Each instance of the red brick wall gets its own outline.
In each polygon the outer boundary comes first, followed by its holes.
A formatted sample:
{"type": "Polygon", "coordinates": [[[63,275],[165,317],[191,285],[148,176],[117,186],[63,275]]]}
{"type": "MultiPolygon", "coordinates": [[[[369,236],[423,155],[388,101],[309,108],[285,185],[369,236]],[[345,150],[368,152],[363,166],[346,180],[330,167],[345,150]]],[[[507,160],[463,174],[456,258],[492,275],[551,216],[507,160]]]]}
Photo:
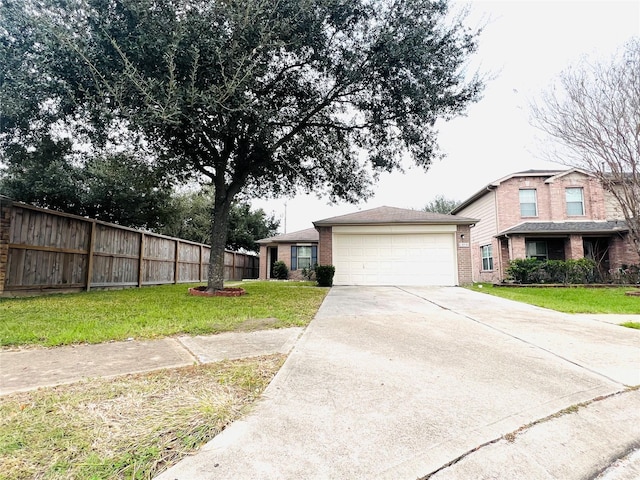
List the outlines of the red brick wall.
{"type": "Polygon", "coordinates": [[[469,225],[458,225],[456,235],[458,270],[458,283],[461,285],[469,284],[473,282],[473,278],[472,271],[473,271],[471,250],[470,243],[470,229],[469,225]]]}
{"type": "Polygon", "coordinates": [[[559,178],[552,183],[545,183],[546,177],[516,177],[505,181],[496,189],[497,201],[499,205],[498,222],[498,232],[527,221],[555,221],[578,220],[606,220],[604,191],[597,179],[577,173],[573,173],[559,178]],[[585,216],[567,216],[565,188],[578,187],[583,189],[585,216]],[[535,189],[537,198],[537,217],[522,217],[520,214],[519,189],[535,189]]]}
{"type": "Polygon", "coordinates": [[[623,265],[631,265],[640,264],[640,258],[635,250],[629,237],[626,234],[622,237],[616,236],[612,238],[609,251],[610,265],[611,270],[619,268],[623,265]]]}
{"type": "Polygon", "coordinates": [[[584,258],[584,250],[583,239],[582,235],[570,235],[570,236],[567,242],[565,242],[565,260],[574,259],[580,259],[584,258]]]}
{"type": "Polygon", "coordinates": [[[319,233],[318,260],[318,265],[333,265],[332,254],[332,227],[316,227],[319,233]]]}

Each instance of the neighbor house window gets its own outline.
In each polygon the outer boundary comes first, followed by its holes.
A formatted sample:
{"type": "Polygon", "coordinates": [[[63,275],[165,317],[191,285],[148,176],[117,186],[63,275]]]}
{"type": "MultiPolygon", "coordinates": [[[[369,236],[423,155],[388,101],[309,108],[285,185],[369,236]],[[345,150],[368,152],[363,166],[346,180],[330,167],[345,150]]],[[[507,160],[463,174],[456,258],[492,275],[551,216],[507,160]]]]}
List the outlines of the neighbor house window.
{"type": "Polygon", "coordinates": [[[481,246],[482,266],[482,271],[489,271],[493,270],[493,262],[492,249],[492,245],[481,246]]]}
{"type": "Polygon", "coordinates": [[[536,189],[521,189],[519,192],[520,207],[521,217],[533,217],[537,216],[537,215],[536,189]]]}
{"type": "Polygon", "coordinates": [[[547,241],[526,241],[526,254],[527,258],[535,258],[539,260],[547,260],[548,256],[547,241]]]}
{"type": "Polygon", "coordinates": [[[305,268],[309,268],[317,264],[317,246],[291,246],[291,270],[300,270],[305,268]]]}
{"type": "Polygon", "coordinates": [[[585,214],[584,209],[584,205],[583,188],[566,188],[566,194],[567,216],[582,216],[585,214]]]}

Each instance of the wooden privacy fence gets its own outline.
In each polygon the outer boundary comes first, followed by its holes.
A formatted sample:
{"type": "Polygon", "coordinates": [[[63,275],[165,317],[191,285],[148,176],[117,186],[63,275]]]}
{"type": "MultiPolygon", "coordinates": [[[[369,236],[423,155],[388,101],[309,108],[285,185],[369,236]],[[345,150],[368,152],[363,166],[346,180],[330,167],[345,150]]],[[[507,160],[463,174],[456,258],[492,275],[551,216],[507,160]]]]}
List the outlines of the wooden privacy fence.
{"type": "MultiPolygon", "coordinates": [[[[207,279],[210,246],[124,227],[117,225],[22,204],[0,196],[0,296],[10,296],[58,291],[75,291],[96,288],[116,288],[174,283],[201,282],[207,279]]],[[[225,251],[225,280],[238,280],[258,277],[259,260],[256,255],[225,251]]]]}

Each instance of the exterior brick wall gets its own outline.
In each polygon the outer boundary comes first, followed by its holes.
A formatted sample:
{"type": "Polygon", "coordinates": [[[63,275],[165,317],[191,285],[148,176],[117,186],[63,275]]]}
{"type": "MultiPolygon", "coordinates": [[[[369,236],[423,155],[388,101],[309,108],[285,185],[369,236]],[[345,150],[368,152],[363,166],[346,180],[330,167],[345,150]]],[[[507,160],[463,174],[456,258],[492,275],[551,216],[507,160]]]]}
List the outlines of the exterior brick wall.
{"type": "Polygon", "coordinates": [[[458,283],[461,285],[469,284],[473,282],[473,277],[472,273],[473,269],[472,262],[472,257],[470,243],[470,225],[458,225],[456,234],[458,270],[458,283]]]}
{"type": "Polygon", "coordinates": [[[9,246],[9,238],[11,222],[11,201],[5,198],[0,198],[0,294],[4,291],[5,283],[7,275],[9,246]]]}
{"type": "Polygon", "coordinates": [[[492,246],[493,262],[493,270],[487,271],[483,270],[482,259],[482,252],[481,247],[488,245],[489,243],[484,243],[476,242],[471,245],[471,251],[473,274],[473,282],[496,282],[500,281],[500,273],[502,270],[502,257],[499,250],[500,246],[500,242],[496,239],[492,239],[490,243],[492,246]]]}
{"type": "Polygon", "coordinates": [[[570,235],[569,239],[565,244],[565,259],[579,259],[584,258],[584,248],[582,235],[570,235]]]}
{"type": "Polygon", "coordinates": [[[318,265],[333,265],[332,252],[332,227],[316,227],[319,233],[318,256],[318,265]]]}
{"type": "Polygon", "coordinates": [[[634,248],[627,234],[622,237],[615,237],[611,239],[609,256],[610,260],[610,269],[617,269],[624,265],[635,265],[640,264],[640,258],[634,248]]]}
{"type": "Polygon", "coordinates": [[[556,221],[579,220],[606,220],[605,193],[597,179],[577,173],[573,173],[559,178],[551,183],[545,183],[546,177],[515,177],[507,180],[500,184],[496,191],[498,206],[498,231],[502,231],[526,221],[556,221]],[[580,216],[567,216],[566,197],[566,188],[576,187],[583,189],[584,215],[580,216]],[[519,193],[520,189],[535,189],[537,201],[537,215],[533,217],[521,217],[520,210],[519,193]]]}
{"type": "Polygon", "coordinates": [[[264,245],[261,245],[259,255],[259,280],[266,280],[268,277],[269,267],[267,263],[268,259],[267,260],[268,254],[268,247],[264,245]]]}

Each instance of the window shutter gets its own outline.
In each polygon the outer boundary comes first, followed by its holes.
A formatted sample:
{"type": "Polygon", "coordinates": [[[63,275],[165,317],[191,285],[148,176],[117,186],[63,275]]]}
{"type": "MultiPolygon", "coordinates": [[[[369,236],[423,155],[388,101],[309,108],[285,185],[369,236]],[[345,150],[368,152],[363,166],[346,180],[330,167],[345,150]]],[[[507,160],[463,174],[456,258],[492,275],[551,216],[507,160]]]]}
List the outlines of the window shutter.
{"type": "Polygon", "coordinates": [[[318,263],[317,258],[317,253],[318,247],[316,246],[312,246],[311,261],[311,267],[313,268],[318,263]]]}
{"type": "Polygon", "coordinates": [[[295,246],[291,246],[291,270],[297,270],[297,247],[295,246]]]}

